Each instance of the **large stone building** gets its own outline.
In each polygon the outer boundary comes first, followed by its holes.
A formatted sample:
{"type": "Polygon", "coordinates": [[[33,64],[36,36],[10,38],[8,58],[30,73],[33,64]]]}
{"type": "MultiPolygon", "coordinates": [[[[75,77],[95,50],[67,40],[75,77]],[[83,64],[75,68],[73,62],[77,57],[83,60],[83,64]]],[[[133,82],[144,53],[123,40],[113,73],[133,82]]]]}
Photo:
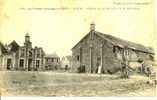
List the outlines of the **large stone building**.
{"type": "Polygon", "coordinates": [[[148,60],[152,60],[154,54],[152,50],[142,45],[127,41],[121,39],[110,35],[101,33],[102,32],[95,31],[95,24],[91,24],[90,28],[90,32],[81,39],[72,49],[72,53],[73,59],[72,68],[73,72],[76,72],[81,69],[83,71],[81,72],[93,73],[97,73],[98,71],[98,67],[101,66],[101,72],[106,73],[110,72],[114,72],[118,69],[121,68],[121,64],[123,57],[124,50],[125,52],[124,56],[128,59],[129,62],[135,61],[136,63],[139,59],[148,60]]]}
{"type": "Polygon", "coordinates": [[[19,46],[16,42],[16,41],[11,42],[9,45],[3,45],[0,41],[0,69],[3,70],[29,70],[27,71],[36,70],[41,70],[45,68],[43,68],[44,66],[44,52],[42,48],[41,47],[37,47],[33,48],[32,46],[32,42],[30,41],[30,37],[28,33],[27,33],[25,37],[25,39],[24,46],[19,46]]]}

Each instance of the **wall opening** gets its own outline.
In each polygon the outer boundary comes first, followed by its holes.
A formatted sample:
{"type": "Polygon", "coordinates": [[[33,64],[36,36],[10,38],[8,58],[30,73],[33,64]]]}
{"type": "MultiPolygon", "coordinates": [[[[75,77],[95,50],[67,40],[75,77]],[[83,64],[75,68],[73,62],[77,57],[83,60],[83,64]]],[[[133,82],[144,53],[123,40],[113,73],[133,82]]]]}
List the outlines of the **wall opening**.
{"type": "Polygon", "coordinates": [[[23,68],[24,66],[24,59],[20,59],[20,63],[19,66],[23,68]]]}
{"type": "Polygon", "coordinates": [[[28,62],[28,71],[31,71],[32,61],[32,59],[29,59],[28,62]]]}
{"type": "Polygon", "coordinates": [[[65,70],[68,70],[68,65],[65,65],[65,70]]]}
{"type": "Polygon", "coordinates": [[[36,68],[39,68],[40,64],[40,60],[36,60],[36,68]]]}
{"type": "Polygon", "coordinates": [[[12,61],[11,59],[7,59],[7,70],[10,70],[12,66],[11,67],[12,61]]]}
{"type": "Polygon", "coordinates": [[[77,55],[77,61],[81,60],[80,59],[79,55],[78,57],[77,55]]]}

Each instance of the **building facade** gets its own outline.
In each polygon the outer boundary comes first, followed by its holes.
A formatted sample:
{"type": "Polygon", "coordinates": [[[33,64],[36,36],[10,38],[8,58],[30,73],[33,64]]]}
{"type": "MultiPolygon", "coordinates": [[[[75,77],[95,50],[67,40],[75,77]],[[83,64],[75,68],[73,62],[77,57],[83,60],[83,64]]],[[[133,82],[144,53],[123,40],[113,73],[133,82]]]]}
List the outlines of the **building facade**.
{"type": "Polygon", "coordinates": [[[55,53],[53,54],[46,54],[45,57],[45,62],[44,60],[45,65],[43,66],[45,66],[45,70],[56,70],[60,69],[60,60],[59,56],[55,53]]]}
{"type": "Polygon", "coordinates": [[[18,56],[18,53],[19,45],[14,41],[12,42],[8,45],[7,44],[5,45],[4,46],[2,42],[0,42],[0,70],[12,70],[16,67],[14,66],[18,66],[18,58],[17,60],[18,56]]]}
{"type": "Polygon", "coordinates": [[[71,69],[72,65],[72,56],[70,55],[68,56],[63,56],[61,60],[61,65],[62,69],[69,70],[71,69]]]}
{"type": "Polygon", "coordinates": [[[33,48],[32,46],[32,42],[30,41],[30,37],[28,33],[27,33],[25,37],[25,39],[24,46],[20,46],[14,41],[9,44],[10,45],[6,45],[4,46],[1,42],[0,45],[0,64],[1,64],[0,66],[1,70],[29,70],[27,71],[36,70],[41,70],[45,68],[43,67],[44,61],[44,52],[42,48],[41,47],[37,47],[33,48]]]}
{"type": "Polygon", "coordinates": [[[72,56],[73,60],[72,63],[72,68],[73,72],[78,72],[78,71],[90,73],[98,73],[98,70],[100,66],[101,68],[101,73],[113,73],[119,69],[121,68],[121,63],[123,59],[123,55],[124,56],[126,57],[128,61],[132,62],[133,61],[137,62],[139,59],[148,60],[152,60],[154,54],[152,50],[145,47],[145,46],[131,42],[123,40],[113,36],[99,32],[95,31],[95,24],[91,24],[90,28],[90,32],[79,41],[72,49],[72,56]],[[126,48],[127,46],[127,50],[126,48]]]}

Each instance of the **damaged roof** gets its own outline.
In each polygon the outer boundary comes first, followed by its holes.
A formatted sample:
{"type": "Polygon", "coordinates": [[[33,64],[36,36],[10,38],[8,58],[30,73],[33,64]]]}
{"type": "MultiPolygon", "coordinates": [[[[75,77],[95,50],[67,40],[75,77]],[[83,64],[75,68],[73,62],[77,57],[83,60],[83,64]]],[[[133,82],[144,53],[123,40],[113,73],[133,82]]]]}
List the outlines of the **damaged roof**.
{"type": "Polygon", "coordinates": [[[110,41],[112,44],[123,48],[127,46],[128,48],[141,51],[149,53],[154,53],[154,51],[149,48],[137,43],[135,43],[125,40],[119,38],[106,34],[100,33],[102,32],[96,32],[94,33],[106,40],[110,41]]]}
{"type": "Polygon", "coordinates": [[[10,47],[11,45],[11,47],[10,51],[15,52],[18,50],[20,46],[18,44],[14,39],[9,45],[10,47]]]}
{"type": "Polygon", "coordinates": [[[3,54],[6,53],[14,52],[18,51],[19,47],[20,47],[16,42],[15,40],[13,41],[8,45],[4,46],[2,42],[0,40],[0,48],[3,54]],[[9,48],[10,48],[10,49],[9,50],[9,48]]]}
{"type": "Polygon", "coordinates": [[[0,42],[0,48],[2,52],[3,53],[7,53],[7,50],[1,41],[0,42]]]}
{"type": "MultiPolygon", "coordinates": [[[[153,49],[146,47],[140,44],[136,43],[121,39],[117,37],[106,34],[99,32],[95,31],[95,34],[103,39],[104,39],[116,46],[123,48],[127,46],[127,47],[131,49],[140,51],[148,53],[154,54],[154,53],[153,49]]],[[[88,34],[84,36],[84,38],[79,41],[72,49],[76,47],[76,45],[80,42],[89,34],[91,33],[89,32],[88,34]]]]}

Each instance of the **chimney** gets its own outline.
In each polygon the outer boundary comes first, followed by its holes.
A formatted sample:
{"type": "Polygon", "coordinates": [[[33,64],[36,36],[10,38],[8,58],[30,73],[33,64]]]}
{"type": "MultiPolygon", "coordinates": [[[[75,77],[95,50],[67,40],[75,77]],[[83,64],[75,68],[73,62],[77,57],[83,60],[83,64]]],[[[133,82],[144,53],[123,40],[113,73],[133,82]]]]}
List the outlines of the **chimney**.
{"type": "Polygon", "coordinates": [[[92,22],[90,25],[90,31],[95,31],[95,24],[92,22]]]}
{"type": "Polygon", "coordinates": [[[90,25],[90,39],[93,40],[94,38],[95,29],[95,25],[96,24],[92,23],[90,25]]]}

